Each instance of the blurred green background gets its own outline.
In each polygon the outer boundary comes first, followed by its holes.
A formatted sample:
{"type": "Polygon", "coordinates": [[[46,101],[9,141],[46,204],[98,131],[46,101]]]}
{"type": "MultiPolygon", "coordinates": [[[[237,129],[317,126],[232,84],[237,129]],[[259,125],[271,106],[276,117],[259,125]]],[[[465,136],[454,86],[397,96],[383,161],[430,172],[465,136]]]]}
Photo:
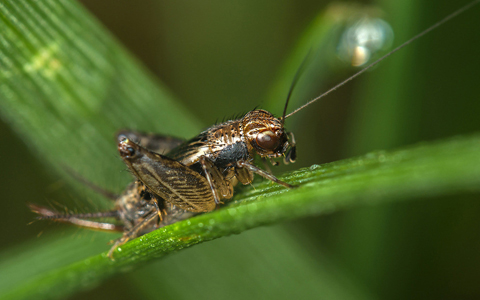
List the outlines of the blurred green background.
{"type": "MultiPolygon", "coordinates": [[[[127,299],[140,296],[146,299],[220,299],[309,298],[434,299],[480,299],[480,293],[480,210],[479,195],[474,193],[440,197],[433,200],[358,208],[332,215],[306,219],[251,231],[196,246],[134,271],[111,279],[93,290],[76,295],[73,299],[127,299]],[[326,281],[330,284],[329,290],[321,290],[326,281]],[[326,280],[318,285],[315,280],[326,280]]],[[[331,1],[173,1],[83,0],[82,4],[93,14],[161,81],[193,112],[204,127],[256,107],[277,109],[274,113],[281,114],[277,104],[272,104],[267,93],[299,38],[317,16],[331,7],[331,1]]],[[[363,154],[371,150],[388,149],[480,131],[478,94],[480,29],[480,8],[477,7],[423,38],[355,81],[288,120],[287,127],[297,135],[298,161],[289,170],[363,154]]],[[[0,204],[2,233],[1,251],[7,251],[34,239],[40,231],[72,234],[65,226],[26,225],[34,217],[25,207],[25,202],[73,202],[80,206],[95,207],[93,203],[81,204],[82,196],[70,192],[61,177],[55,176],[10,129],[8,124],[2,123],[0,129],[1,138],[2,200],[0,204]]],[[[398,45],[464,4],[451,1],[385,1],[355,3],[374,6],[391,25],[395,34],[394,45],[398,45]]],[[[334,61],[324,67],[322,83],[309,83],[308,93],[294,94],[289,111],[347,77],[354,69],[334,61]]],[[[338,31],[334,30],[321,55],[333,60],[338,31]]],[[[94,241],[97,234],[78,230],[72,235],[91,236],[94,241]]],[[[275,169],[278,175],[288,168],[275,169]]]]}

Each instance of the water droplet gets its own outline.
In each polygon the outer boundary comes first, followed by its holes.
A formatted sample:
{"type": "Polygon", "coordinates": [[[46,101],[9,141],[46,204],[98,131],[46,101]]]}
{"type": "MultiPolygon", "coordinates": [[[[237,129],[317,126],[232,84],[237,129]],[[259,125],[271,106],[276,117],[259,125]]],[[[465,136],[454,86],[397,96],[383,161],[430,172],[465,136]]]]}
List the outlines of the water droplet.
{"type": "Polygon", "coordinates": [[[341,36],[339,44],[337,48],[337,55],[344,61],[351,64],[352,66],[359,67],[369,62],[376,52],[388,48],[391,44],[393,40],[393,31],[388,23],[381,19],[365,16],[347,25],[346,29],[341,36]]]}

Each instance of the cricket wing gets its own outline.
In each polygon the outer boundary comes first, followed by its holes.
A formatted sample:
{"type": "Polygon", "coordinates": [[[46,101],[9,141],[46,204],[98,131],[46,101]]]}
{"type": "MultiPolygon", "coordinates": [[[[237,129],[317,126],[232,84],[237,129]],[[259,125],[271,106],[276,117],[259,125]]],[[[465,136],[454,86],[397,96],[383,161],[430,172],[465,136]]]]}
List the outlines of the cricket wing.
{"type": "Polygon", "coordinates": [[[120,141],[118,146],[120,154],[128,167],[134,174],[148,189],[152,193],[162,198],[172,204],[182,209],[192,212],[205,212],[213,210],[216,207],[213,194],[206,178],[179,162],[170,158],[150,151],[140,146],[125,138],[120,141]]]}
{"type": "Polygon", "coordinates": [[[147,163],[143,163],[138,170],[138,178],[148,187],[150,191],[174,205],[186,210],[193,212],[204,212],[213,210],[215,207],[215,201],[208,182],[205,177],[176,161],[160,155],[156,155],[155,159],[147,163]]]}

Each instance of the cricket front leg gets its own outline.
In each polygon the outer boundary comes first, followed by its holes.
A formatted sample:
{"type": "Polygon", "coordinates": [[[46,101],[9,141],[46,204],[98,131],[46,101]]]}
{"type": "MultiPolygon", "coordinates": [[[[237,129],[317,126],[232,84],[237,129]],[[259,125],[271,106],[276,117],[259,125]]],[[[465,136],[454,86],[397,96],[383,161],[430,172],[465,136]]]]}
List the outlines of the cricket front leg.
{"type": "Polygon", "coordinates": [[[220,199],[228,199],[232,198],[233,194],[233,187],[229,181],[225,180],[225,178],[214,164],[214,163],[204,156],[200,158],[200,163],[204,172],[206,178],[211,190],[214,197],[215,202],[217,205],[222,203],[220,199]]]}
{"type": "Polygon", "coordinates": [[[295,188],[299,186],[292,185],[280,180],[277,178],[272,174],[265,171],[250,163],[246,161],[239,161],[236,165],[240,168],[244,168],[263,177],[272,181],[276,183],[284,186],[288,188],[295,188]]]}

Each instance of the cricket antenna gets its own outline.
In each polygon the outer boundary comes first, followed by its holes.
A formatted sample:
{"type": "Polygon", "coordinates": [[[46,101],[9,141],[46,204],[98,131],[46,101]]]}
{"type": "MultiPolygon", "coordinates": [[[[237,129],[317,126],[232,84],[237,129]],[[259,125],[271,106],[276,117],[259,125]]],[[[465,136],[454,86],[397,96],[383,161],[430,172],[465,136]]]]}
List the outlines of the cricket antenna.
{"type": "Polygon", "coordinates": [[[302,74],[310,57],[312,52],[312,49],[310,48],[307,54],[304,58],[300,66],[297,70],[295,74],[288,93],[284,109],[281,120],[282,126],[284,125],[285,117],[288,105],[290,99],[295,86],[298,81],[299,78],[302,74]]]}
{"type": "MultiPolygon", "coordinates": [[[[415,36],[381,57],[345,80],[341,82],[319,96],[311,100],[305,104],[296,109],[292,112],[285,116],[286,107],[289,99],[287,97],[287,102],[284,113],[282,119],[282,124],[285,119],[293,115],[306,107],[331,93],[355,78],[362,74],[388,57],[426,34],[461,14],[480,2],[480,0],[475,0],[457,10],[418,34],[415,36]]],[[[297,80],[298,70],[294,80],[297,80]]],[[[289,93],[289,98],[293,87],[292,86],[289,93]]]]}

